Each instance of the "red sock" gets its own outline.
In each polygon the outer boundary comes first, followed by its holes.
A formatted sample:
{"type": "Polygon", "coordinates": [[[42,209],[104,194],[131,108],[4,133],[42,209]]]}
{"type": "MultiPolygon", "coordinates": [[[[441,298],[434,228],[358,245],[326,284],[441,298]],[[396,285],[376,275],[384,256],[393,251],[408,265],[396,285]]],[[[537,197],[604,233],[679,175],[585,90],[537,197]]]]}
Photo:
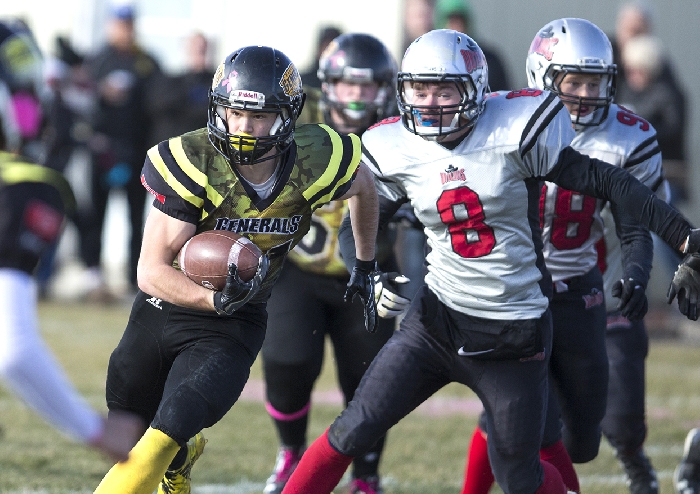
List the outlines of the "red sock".
{"type": "Polygon", "coordinates": [[[461,494],[487,494],[494,483],[494,478],[488,456],[486,434],[477,426],[473,433],[467,456],[467,461],[465,469],[465,473],[464,482],[461,494]]]}
{"type": "Polygon", "coordinates": [[[540,450],[540,459],[553,465],[560,473],[564,483],[569,491],[580,492],[580,487],[577,475],[570,457],[561,440],[550,446],[540,450]]]}
{"type": "Polygon", "coordinates": [[[298,465],[282,491],[283,494],[330,494],[340,481],[349,465],[351,464],[353,457],[344,455],[338,452],[330,445],[326,431],[316,439],[304,453],[298,465]]]}
{"type": "Polygon", "coordinates": [[[548,462],[540,460],[544,471],[544,478],[542,484],[534,494],[567,494],[567,489],[564,483],[561,475],[555,466],[548,462]]]}

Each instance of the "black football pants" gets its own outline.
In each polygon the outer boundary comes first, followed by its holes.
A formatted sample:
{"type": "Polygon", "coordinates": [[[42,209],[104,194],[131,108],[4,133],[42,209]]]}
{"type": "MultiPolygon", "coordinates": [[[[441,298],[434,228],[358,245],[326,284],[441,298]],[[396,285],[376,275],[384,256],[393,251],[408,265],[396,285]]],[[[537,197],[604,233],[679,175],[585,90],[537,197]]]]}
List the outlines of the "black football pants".
{"type": "Polygon", "coordinates": [[[351,456],[361,455],[390,428],[449,382],[458,382],[469,386],[481,399],[485,409],[489,436],[488,449],[496,481],[506,494],[533,494],[543,482],[543,472],[539,457],[539,451],[542,438],[548,389],[548,358],[551,345],[551,318],[548,310],[536,322],[540,327],[547,354],[540,360],[485,360],[459,356],[451,334],[469,329],[469,317],[448,310],[425,285],[415,297],[400,327],[378,354],[363,377],[352,401],[330,427],[328,440],[338,452],[351,456]]]}
{"type": "Polygon", "coordinates": [[[250,369],[262,345],[265,333],[266,313],[264,304],[247,304],[229,317],[223,317],[211,312],[186,310],[167,303],[139,291],[133,305],[128,324],[120,341],[109,360],[106,389],[107,406],[111,410],[126,410],[140,415],[152,428],[160,430],[183,446],[195,434],[219,421],[238,399],[249,376],[250,369]]]}

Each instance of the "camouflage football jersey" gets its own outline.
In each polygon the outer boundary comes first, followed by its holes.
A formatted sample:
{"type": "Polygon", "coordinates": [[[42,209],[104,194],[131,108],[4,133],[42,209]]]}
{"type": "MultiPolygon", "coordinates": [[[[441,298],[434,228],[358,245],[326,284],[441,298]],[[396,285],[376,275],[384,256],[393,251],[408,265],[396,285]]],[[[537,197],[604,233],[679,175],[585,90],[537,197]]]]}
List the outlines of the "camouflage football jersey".
{"type": "MultiPolygon", "coordinates": [[[[596,245],[604,235],[604,225],[609,227],[619,250],[620,245],[616,235],[612,212],[605,224],[601,216],[601,209],[606,203],[602,200],[564,189],[548,181],[543,189],[540,207],[546,265],[554,282],[585,274],[597,264],[598,258],[596,245]]],[[[656,131],[645,121],[620,106],[612,104],[606,119],[598,126],[585,127],[577,132],[571,146],[582,153],[625,169],[650,188],[656,189],[662,181],[660,149],[656,140],[656,131]]],[[[616,271],[622,277],[621,251],[617,251],[616,271]]],[[[608,301],[618,302],[607,292],[608,301]]]]}
{"type": "Polygon", "coordinates": [[[286,255],[309,230],[313,211],[343,195],[350,188],[361,159],[359,137],[341,135],[324,125],[302,125],[295,130],[294,144],[285,156],[278,181],[268,198],[261,200],[246,181],[241,179],[209,142],[206,128],[202,129],[162,142],[149,150],[142,174],[142,183],[155,197],[153,205],[171,216],[197,225],[197,233],[207,230],[229,230],[246,236],[270,257],[270,267],[262,287],[252,302],[266,300],[279,274],[286,255]]]}
{"type": "Polygon", "coordinates": [[[444,304],[455,310],[471,315],[491,319],[515,319],[538,318],[548,307],[548,298],[541,283],[545,276],[541,250],[540,228],[537,220],[540,184],[537,178],[546,175],[557,163],[560,152],[573,140],[574,134],[568,113],[556,96],[547,92],[526,89],[492,96],[486,100],[484,110],[468,136],[451,149],[435,144],[407,131],[398,118],[387,119],[363,134],[364,160],[375,174],[378,192],[393,201],[400,202],[407,198],[424,227],[430,249],[425,282],[444,304]]]}
{"type": "MultiPolygon", "coordinates": [[[[312,217],[309,231],[289,254],[289,260],[303,270],[331,276],[348,276],[348,271],[340,255],[337,237],[337,232],[344,217],[348,210],[347,201],[333,201],[321,207],[315,211],[312,217]]],[[[306,96],[303,110],[296,125],[322,123],[324,119],[320,106],[321,91],[316,88],[305,88],[306,96]]]]}
{"type": "MultiPolygon", "coordinates": [[[[309,232],[289,254],[289,260],[302,270],[318,274],[337,277],[348,277],[349,273],[340,253],[338,238],[338,231],[342,222],[348,211],[347,201],[334,201],[317,209],[312,216],[309,232]]],[[[296,125],[304,123],[322,123],[326,117],[321,109],[321,91],[316,88],[304,88],[307,96],[302,113],[296,125]]],[[[378,232],[376,258],[380,263],[392,253],[392,245],[385,230],[378,232]]]]}
{"type": "MultiPolygon", "coordinates": [[[[619,162],[609,159],[611,163],[621,166],[655,192],[657,196],[668,202],[670,198],[669,184],[664,178],[662,167],[662,155],[656,140],[656,131],[647,121],[618,105],[612,105],[607,120],[612,120],[610,140],[605,146],[602,141],[595,144],[591,143],[579,148],[577,142],[579,138],[575,139],[573,146],[594,157],[596,152],[594,148],[604,150],[608,147],[616,148],[621,146],[620,151],[619,162]],[[629,150],[624,154],[624,146],[629,150]],[[629,143],[625,144],[625,139],[629,139],[629,143]]],[[[615,225],[610,205],[606,204],[600,213],[604,223],[604,237],[598,244],[598,252],[602,257],[597,260],[603,274],[606,307],[608,311],[615,310],[619,300],[612,296],[612,285],[623,276],[622,251],[620,243],[615,231],[615,225]]]]}

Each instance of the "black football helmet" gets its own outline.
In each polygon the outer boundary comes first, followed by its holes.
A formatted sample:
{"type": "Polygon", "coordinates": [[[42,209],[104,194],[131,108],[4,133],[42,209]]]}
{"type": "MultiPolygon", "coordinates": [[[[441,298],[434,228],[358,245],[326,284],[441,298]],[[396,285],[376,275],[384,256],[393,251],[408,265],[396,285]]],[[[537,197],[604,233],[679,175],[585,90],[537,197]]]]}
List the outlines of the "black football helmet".
{"type": "Polygon", "coordinates": [[[228,55],[216,70],[209,95],[208,128],[209,140],[220,153],[233,163],[247,165],[262,161],[260,158],[273,148],[277,148],[276,156],[285,152],[292,143],[294,126],[302,110],[305,97],[302,88],[302,82],[297,68],[287,56],[280,51],[270,47],[260,46],[248,46],[239,49],[228,55]],[[276,113],[277,118],[268,136],[262,137],[242,136],[229,133],[225,115],[225,108],[276,113]]]}
{"type": "Polygon", "coordinates": [[[350,127],[360,121],[361,132],[383,118],[397,112],[393,95],[397,71],[397,64],[386,46],[374,36],[358,33],[348,33],[336,37],[323,52],[319,60],[319,68],[317,74],[322,83],[321,107],[324,112],[325,122],[330,122],[329,112],[331,108],[338,110],[338,113],[350,127]],[[337,100],[334,84],[340,80],[351,82],[376,82],[379,88],[376,98],[372,102],[358,101],[343,103],[337,100]]]}

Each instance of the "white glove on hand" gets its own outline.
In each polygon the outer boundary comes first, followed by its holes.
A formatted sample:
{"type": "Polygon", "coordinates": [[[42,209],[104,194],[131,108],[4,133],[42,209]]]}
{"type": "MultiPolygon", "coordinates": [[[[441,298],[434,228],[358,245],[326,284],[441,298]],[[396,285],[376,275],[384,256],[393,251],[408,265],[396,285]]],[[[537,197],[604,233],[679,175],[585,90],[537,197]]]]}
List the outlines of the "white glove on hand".
{"type": "Polygon", "coordinates": [[[398,284],[407,284],[410,280],[405,276],[395,272],[389,273],[379,273],[374,276],[375,301],[378,315],[382,318],[393,318],[403,313],[408,307],[411,300],[398,294],[398,284]]]}

